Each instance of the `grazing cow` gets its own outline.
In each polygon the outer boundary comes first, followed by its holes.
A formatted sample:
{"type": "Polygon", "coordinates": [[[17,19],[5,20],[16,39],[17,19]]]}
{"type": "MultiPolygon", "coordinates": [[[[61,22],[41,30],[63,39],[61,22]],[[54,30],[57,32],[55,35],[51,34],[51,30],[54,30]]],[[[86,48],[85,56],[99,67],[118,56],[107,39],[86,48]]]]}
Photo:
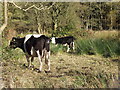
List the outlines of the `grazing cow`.
{"type": "Polygon", "coordinates": [[[69,52],[71,47],[73,51],[75,49],[74,44],[74,40],[76,39],[72,36],[67,36],[65,37],[58,38],[52,37],[52,39],[51,40],[53,44],[61,44],[65,46],[67,45],[67,52],[69,52]]]}
{"type": "Polygon", "coordinates": [[[49,38],[44,35],[33,34],[33,35],[31,34],[29,35],[24,36],[26,37],[21,38],[17,38],[13,37],[10,43],[10,47],[15,49],[15,48],[19,47],[18,48],[22,49],[26,56],[28,64],[28,68],[31,67],[31,62],[33,61],[34,57],[38,57],[40,65],[39,71],[42,71],[42,58],[45,57],[45,62],[48,66],[48,71],[50,71],[50,62],[49,58],[50,54],[50,38],[49,38]],[[31,56],[31,60],[30,58],[31,56]]]}

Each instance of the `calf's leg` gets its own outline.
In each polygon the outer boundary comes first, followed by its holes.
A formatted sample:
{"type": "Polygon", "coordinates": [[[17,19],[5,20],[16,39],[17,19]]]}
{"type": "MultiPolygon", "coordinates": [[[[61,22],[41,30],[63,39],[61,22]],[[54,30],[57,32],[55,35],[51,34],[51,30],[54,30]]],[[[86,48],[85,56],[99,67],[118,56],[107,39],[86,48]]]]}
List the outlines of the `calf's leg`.
{"type": "Polygon", "coordinates": [[[70,45],[67,45],[67,52],[71,51],[70,50],[70,45]]]}

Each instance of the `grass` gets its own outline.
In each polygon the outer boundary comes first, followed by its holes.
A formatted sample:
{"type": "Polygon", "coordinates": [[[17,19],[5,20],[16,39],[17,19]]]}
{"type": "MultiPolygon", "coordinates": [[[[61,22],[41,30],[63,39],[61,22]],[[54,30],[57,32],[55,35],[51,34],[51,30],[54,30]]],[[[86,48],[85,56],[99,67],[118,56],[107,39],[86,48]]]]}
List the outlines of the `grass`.
{"type": "MultiPolygon", "coordinates": [[[[74,53],[80,55],[78,54],[83,55],[83,54],[90,55],[96,55],[98,54],[107,58],[110,57],[115,57],[120,55],[120,46],[119,48],[120,44],[120,40],[116,39],[111,39],[95,38],[96,39],[92,38],[88,39],[89,38],[80,38],[82,39],[77,39],[75,42],[75,49],[74,53]]],[[[51,53],[55,54],[60,53],[66,52],[67,48],[65,46],[59,45],[55,45],[51,44],[51,53]]]]}
{"type": "MultiPolygon", "coordinates": [[[[21,58],[17,60],[13,60],[11,59],[7,60],[3,60],[3,79],[5,86],[5,87],[18,88],[99,88],[116,87],[118,84],[118,64],[117,62],[113,62],[112,59],[108,58],[103,58],[100,56],[93,56],[83,55],[81,56],[64,53],[62,54],[59,53],[55,55],[51,55],[50,59],[51,61],[51,73],[45,73],[44,71],[40,73],[37,73],[36,71],[28,69],[22,65],[27,62],[25,58],[21,58]]],[[[35,66],[35,68],[39,68],[39,66],[38,59],[36,58],[33,63],[35,66]]],[[[43,69],[45,69],[45,63],[44,63],[43,64],[43,69]]],[[[44,61],[43,59],[43,63],[44,61]]]]}
{"type": "Polygon", "coordinates": [[[79,54],[83,54],[94,55],[99,54],[105,57],[110,57],[118,55],[120,55],[120,47],[119,49],[120,41],[119,40],[111,39],[106,40],[108,39],[94,39],[90,38],[92,39],[80,39],[76,41],[76,53],[79,54]]]}
{"type": "Polygon", "coordinates": [[[16,50],[9,48],[9,46],[8,41],[3,40],[5,41],[4,42],[1,48],[2,50],[2,55],[1,53],[2,57],[1,55],[2,59],[1,57],[2,60],[7,60],[12,59],[16,60],[22,57],[23,57],[24,54],[20,52],[22,52],[23,51],[17,48],[17,50],[16,50]],[[18,54],[16,56],[16,53],[20,53],[18,54]]]}
{"type": "Polygon", "coordinates": [[[53,54],[57,54],[58,52],[61,53],[65,50],[65,49],[66,48],[61,45],[57,45],[51,44],[50,47],[52,55],[53,54]]]}
{"type": "MultiPolygon", "coordinates": [[[[86,31],[82,32],[87,34],[83,35],[81,35],[82,33],[81,34],[80,32],[80,36],[78,32],[78,37],[76,37],[77,39],[75,42],[75,54],[77,54],[84,55],[82,54],[91,55],[98,55],[96,54],[103,56],[107,58],[110,57],[115,57],[120,55],[120,41],[119,37],[120,33],[119,31],[86,31]]],[[[51,51],[53,54],[66,52],[66,50],[67,48],[61,45],[58,45],[56,46],[52,44],[51,47],[51,51]]]]}

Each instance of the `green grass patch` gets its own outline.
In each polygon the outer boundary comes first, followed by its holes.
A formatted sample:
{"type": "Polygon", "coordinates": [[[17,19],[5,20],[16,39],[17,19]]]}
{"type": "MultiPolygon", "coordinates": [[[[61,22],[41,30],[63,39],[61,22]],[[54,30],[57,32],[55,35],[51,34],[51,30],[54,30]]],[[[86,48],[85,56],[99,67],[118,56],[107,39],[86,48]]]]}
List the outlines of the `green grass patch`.
{"type": "Polygon", "coordinates": [[[102,39],[96,39],[92,38],[90,39],[87,38],[83,39],[78,39],[76,42],[76,53],[79,54],[85,54],[92,55],[99,54],[104,56],[105,57],[110,57],[118,55],[120,55],[120,49],[119,44],[120,46],[120,41],[116,39],[104,39],[100,38],[102,39]]]}
{"type": "Polygon", "coordinates": [[[56,44],[51,44],[50,47],[52,55],[53,54],[57,54],[58,52],[61,53],[65,52],[67,49],[65,46],[59,44],[55,45],[56,44]]]}
{"type": "Polygon", "coordinates": [[[3,44],[2,42],[2,47],[1,48],[2,52],[1,56],[2,60],[10,60],[8,59],[14,60],[18,60],[19,58],[23,58],[24,53],[22,53],[22,50],[18,49],[20,48],[14,49],[10,48],[8,43],[9,42],[4,40],[3,44]]]}
{"type": "Polygon", "coordinates": [[[80,87],[85,87],[94,88],[92,87],[97,88],[107,88],[108,87],[108,83],[110,79],[110,76],[105,73],[98,73],[97,75],[91,74],[86,73],[85,75],[81,74],[81,75],[75,77],[75,82],[74,83],[76,87],[82,86],[80,87]]]}

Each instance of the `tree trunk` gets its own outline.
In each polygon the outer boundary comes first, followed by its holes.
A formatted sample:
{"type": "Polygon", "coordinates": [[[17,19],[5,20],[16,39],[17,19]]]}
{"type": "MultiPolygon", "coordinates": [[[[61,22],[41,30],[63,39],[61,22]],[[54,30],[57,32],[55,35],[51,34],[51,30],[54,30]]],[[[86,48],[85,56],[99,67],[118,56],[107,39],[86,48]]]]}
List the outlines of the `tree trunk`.
{"type": "MultiPolygon", "coordinates": [[[[4,23],[0,28],[0,46],[2,46],[2,33],[5,28],[7,25],[7,0],[4,0],[4,23]]],[[[3,78],[2,77],[2,73],[3,67],[2,66],[2,62],[0,62],[0,78],[3,78]]],[[[3,80],[1,79],[0,82],[0,88],[1,90],[4,86],[3,80]]],[[[1,54],[2,56],[2,48],[0,48],[0,61],[2,59],[1,54]]],[[[2,13],[1,11],[0,13],[2,13]]]]}
{"type": "Polygon", "coordinates": [[[100,21],[99,19],[100,23],[100,30],[103,30],[102,20],[103,20],[102,12],[102,8],[101,4],[103,3],[100,3],[100,8],[99,6],[100,12],[100,21]]]}
{"type": "Polygon", "coordinates": [[[39,34],[42,34],[42,28],[41,30],[42,27],[40,22],[39,21],[39,14],[37,10],[35,10],[36,16],[36,21],[38,28],[37,26],[38,30],[37,30],[39,34]]]}
{"type": "Polygon", "coordinates": [[[7,13],[7,0],[4,0],[4,23],[0,28],[0,36],[5,28],[6,28],[7,24],[7,18],[8,20],[7,13]]]}
{"type": "Polygon", "coordinates": [[[89,30],[89,17],[88,15],[86,22],[86,30],[89,30]]]}
{"type": "Polygon", "coordinates": [[[102,26],[103,18],[102,14],[101,12],[100,19],[100,30],[103,30],[103,24],[102,26]]]}
{"type": "Polygon", "coordinates": [[[86,30],[88,30],[88,26],[89,26],[88,22],[86,22],[86,30]]]}
{"type": "Polygon", "coordinates": [[[55,31],[57,30],[57,22],[55,21],[53,21],[52,26],[52,30],[55,31]]]}
{"type": "Polygon", "coordinates": [[[54,31],[58,30],[57,29],[57,22],[55,22],[54,27],[54,31]]]}
{"type": "Polygon", "coordinates": [[[42,32],[41,25],[38,21],[38,33],[41,34],[42,32]]]}
{"type": "MultiPolygon", "coordinates": [[[[113,17],[112,13],[111,13],[110,20],[111,20],[110,23],[110,30],[113,30],[113,17]]],[[[113,8],[112,10],[112,2],[111,4],[111,12],[112,12],[113,8]]]]}

